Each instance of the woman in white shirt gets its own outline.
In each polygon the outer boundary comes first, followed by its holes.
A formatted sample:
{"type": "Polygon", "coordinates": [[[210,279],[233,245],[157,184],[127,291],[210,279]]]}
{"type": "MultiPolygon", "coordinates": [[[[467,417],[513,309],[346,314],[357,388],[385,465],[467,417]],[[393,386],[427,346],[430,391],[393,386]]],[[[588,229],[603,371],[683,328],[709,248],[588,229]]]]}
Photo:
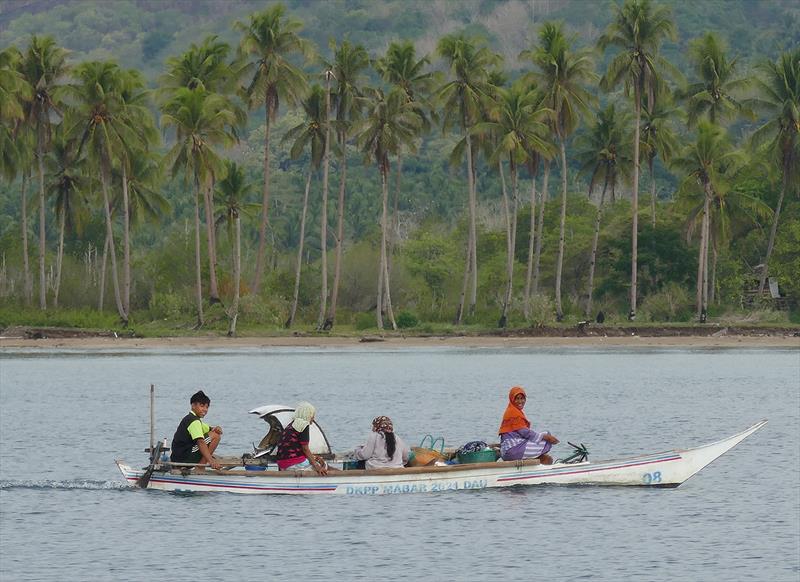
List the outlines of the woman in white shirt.
{"type": "Polygon", "coordinates": [[[379,416],[372,421],[372,431],[367,439],[366,444],[356,447],[354,454],[355,458],[365,462],[365,469],[392,468],[401,468],[409,461],[410,447],[394,433],[391,419],[386,416],[379,416]]]}

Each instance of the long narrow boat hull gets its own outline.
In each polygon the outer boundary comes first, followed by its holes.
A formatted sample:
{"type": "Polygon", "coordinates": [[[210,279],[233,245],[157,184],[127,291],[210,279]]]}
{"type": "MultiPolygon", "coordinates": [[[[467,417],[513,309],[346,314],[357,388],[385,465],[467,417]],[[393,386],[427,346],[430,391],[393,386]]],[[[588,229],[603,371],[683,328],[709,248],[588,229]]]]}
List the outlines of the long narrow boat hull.
{"type": "MultiPolygon", "coordinates": [[[[178,471],[155,471],[150,478],[148,489],[182,492],[205,492],[220,491],[251,494],[317,494],[370,495],[465,490],[539,484],[677,487],[713,461],[766,424],[766,419],[733,436],[704,446],[685,450],[676,450],[625,459],[595,463],[541,465],[533,461],[488,463],[366,471],[337,471],[323,477],[311,472],[248,471],[244,470],[193,472],[182,474],[178,471]]],[[[127,482],[134,486],[144,470],[134,469],[118,459],[117,464],[127,482]]]]}

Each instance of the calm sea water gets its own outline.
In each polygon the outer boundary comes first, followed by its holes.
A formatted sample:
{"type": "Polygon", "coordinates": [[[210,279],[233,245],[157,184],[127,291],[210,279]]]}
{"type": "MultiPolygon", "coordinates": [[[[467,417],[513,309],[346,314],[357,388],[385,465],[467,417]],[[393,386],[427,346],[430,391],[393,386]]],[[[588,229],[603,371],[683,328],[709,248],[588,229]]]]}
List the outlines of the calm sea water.
{"type": "Polygon", "coordinates": [[[761,580],[797,582],[800,570],[800,350],[535,349],[374,349],[261,349],[226,351],[0,351],[0,580],[189,580],[201,576],[219,580],[319,579],[532,580],[761,580]],[[126,488],[113,461],[121,457],[144,466],[149,431],[149,383],[157,384],[156,419],[158,435],[170,437],[188,407],[188,396],[200,386],[213,398],[208,420],[225,428],[220,453],[240,454],[263,436],[267,425],[246,411],[262,404],[312,401],[334,449],[347,450],[365,439],[373,416],[391,415],[398,433],[412,444],[428,433],[445,436],[449,447],[474,439],[494,440],[509,386],[520,383],[528,388],[527,414],[538,428],[547,428],[562,439],[586,443],[594,460],[702,444],[733,434],[766,417],[771,423],[676,490],[551,486],[360,498],[212,494],[182,495],[126,488]]]}

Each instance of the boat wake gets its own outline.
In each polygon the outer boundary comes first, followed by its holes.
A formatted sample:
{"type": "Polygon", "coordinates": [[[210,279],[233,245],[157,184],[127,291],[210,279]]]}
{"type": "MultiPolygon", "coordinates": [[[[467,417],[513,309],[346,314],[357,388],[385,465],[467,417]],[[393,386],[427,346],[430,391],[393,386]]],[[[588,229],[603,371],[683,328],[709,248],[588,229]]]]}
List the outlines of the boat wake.
{"type": "Polygon", "coordinates": [[[36,490],[120,490],[130,488],[127,484],[116,481],[96,480],[0,480],[0,490],[4,491],[9,490],[23,489],[36,490]]]}

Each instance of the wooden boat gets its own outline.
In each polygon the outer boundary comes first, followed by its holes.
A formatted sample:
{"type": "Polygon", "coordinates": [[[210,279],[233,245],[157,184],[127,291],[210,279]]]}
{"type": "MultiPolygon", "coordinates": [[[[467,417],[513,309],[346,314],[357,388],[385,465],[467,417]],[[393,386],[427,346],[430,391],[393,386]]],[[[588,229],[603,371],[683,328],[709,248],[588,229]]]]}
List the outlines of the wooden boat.
{"type": "MultiPolygon", "coordinates": [[[[325,477],[312,472],[282,471],[269,467],[264,470],[251,470],[246,459],[238,459],[238,466],[219,470],[207,470],[201,466],[180,466],[176,464],[155,462],[145,488],[179,492],[203,492],[220,491],[251,494],[318,494],[363,495],[397,494],[479,489],[525,485],[553,484],[562,485],[605,485],[661,487],[677,487],[767,423],[764,419],[740,433],[710,444],[684,450],[674,450],[602,462],[558,463],[543,466],[536,460],[512,461],[370,470],[350,470],[332,471],[325,477]]],[[[137,484],[146,470],[136,469],[118,459],[117,464],[124,478],[131,484],[137,484]]]]}

